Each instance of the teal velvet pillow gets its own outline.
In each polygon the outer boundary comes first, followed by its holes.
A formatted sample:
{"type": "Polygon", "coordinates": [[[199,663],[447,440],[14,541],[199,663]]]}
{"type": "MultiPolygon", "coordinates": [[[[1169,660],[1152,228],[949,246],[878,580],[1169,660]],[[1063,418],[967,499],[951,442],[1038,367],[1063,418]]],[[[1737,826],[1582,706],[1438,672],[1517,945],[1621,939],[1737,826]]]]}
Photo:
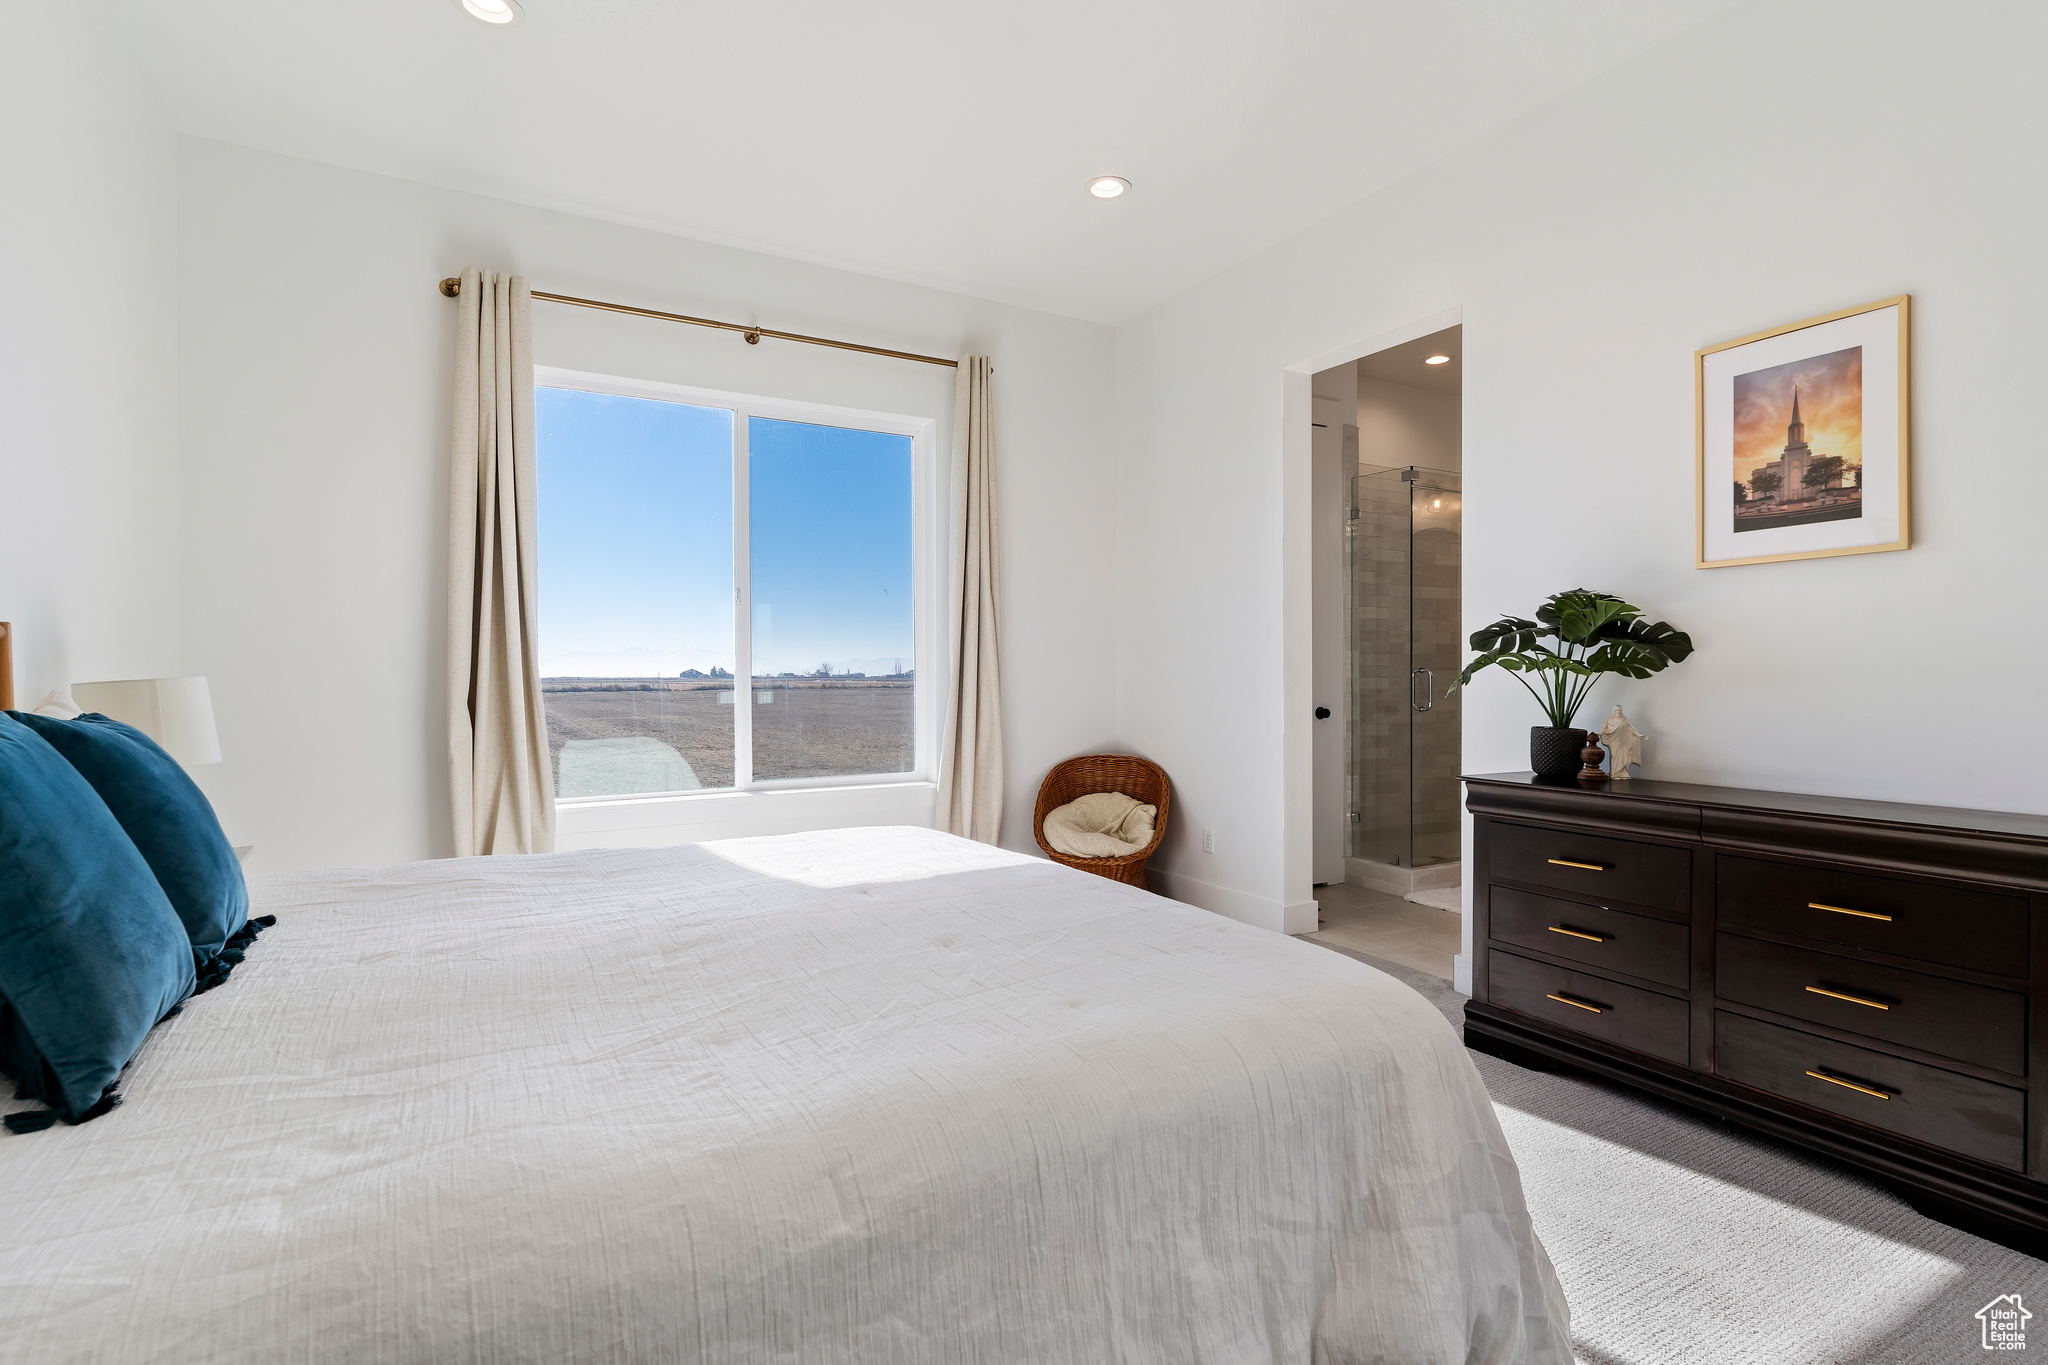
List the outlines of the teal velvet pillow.
{"type": "MultiPolygon", "coordinates": [[[[40,1098],[69,1122],[82,1122],[115,1105],[117,1079],[152,1027],[181,1003],[196,987],[194,963],[185,929],[137,848],[86,779],[35,731],[0,713],[0,1069],[16,1082],[19,1098],[40,1098]]],[[[48,1124],[45,1114],[9,1114],[7,1127],[19,1130],[48,1124]]]]}
{"type": "Polygon", "coordinates": [[[82,775],[111,811],[146,862],[185,927],[204,986],[217,983],[209,971],[247,920],[248,896],[240,865],[208,800],[178,762],[140,731],[95,712],[70,720],[20,713],[7,713],[39,734],[82,775]]]}

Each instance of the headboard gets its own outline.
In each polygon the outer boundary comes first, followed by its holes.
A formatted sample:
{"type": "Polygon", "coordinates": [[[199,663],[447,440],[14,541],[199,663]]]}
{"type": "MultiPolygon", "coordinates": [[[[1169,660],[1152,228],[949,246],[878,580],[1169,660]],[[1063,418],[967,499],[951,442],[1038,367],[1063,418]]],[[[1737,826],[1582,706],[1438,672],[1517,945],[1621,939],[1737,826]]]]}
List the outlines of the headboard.
{"type": "Polygon", "coordinates": [[[10,623],[0,621],[0,710],[15,709],[12,656],[13,652],[12,628],[10,623]]]}

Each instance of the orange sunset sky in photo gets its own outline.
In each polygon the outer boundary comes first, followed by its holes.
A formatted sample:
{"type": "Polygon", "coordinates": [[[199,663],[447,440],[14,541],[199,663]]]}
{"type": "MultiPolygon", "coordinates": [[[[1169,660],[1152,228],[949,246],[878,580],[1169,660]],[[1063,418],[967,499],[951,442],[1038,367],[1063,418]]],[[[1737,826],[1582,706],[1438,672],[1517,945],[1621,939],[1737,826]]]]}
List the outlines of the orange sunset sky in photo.
{"type": "Polygon", "coordinates": [[[1736,376],[1733,381],[1734,478],[1745,484],[1756,467],[1777,458],[1785,445],[1796,384],[1807,440],[1815,456],[1837,455],[1850,464],[1861,464],[1862,348],[1858,346],[1736,376]]]}

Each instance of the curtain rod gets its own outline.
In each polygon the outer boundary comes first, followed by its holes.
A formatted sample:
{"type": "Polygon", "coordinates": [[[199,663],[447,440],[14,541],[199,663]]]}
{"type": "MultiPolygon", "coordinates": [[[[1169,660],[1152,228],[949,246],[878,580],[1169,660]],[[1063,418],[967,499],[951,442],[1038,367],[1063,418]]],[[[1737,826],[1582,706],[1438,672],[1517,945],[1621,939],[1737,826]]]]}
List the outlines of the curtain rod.
{"type": "MultiPolygon", "coordinates": [[[[748,344],[756,345],[763,336],[790,341],[956,368],[959,363],[955,360],[776,330],[532,290],[531,297],[536,299],[741,333],[748,344]]],[[[439,292],[451,299],[460,296],[460,277],[448,277],[439,282],[439,292]]]]}

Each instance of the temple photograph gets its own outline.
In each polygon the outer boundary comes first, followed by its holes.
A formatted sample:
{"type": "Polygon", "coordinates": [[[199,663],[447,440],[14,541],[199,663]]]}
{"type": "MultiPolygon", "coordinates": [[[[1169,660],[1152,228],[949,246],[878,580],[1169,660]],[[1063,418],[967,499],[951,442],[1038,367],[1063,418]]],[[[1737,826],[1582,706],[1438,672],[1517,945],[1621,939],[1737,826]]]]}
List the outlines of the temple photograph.
{"type": "Polygon", "coordinates": [[[1862,461],[1862,347],[1858,346],[1735,376],[1735,479],[1733,491],[1733,531],[1744,532],[1860,518],[1863,514],[1862,461]]]}

